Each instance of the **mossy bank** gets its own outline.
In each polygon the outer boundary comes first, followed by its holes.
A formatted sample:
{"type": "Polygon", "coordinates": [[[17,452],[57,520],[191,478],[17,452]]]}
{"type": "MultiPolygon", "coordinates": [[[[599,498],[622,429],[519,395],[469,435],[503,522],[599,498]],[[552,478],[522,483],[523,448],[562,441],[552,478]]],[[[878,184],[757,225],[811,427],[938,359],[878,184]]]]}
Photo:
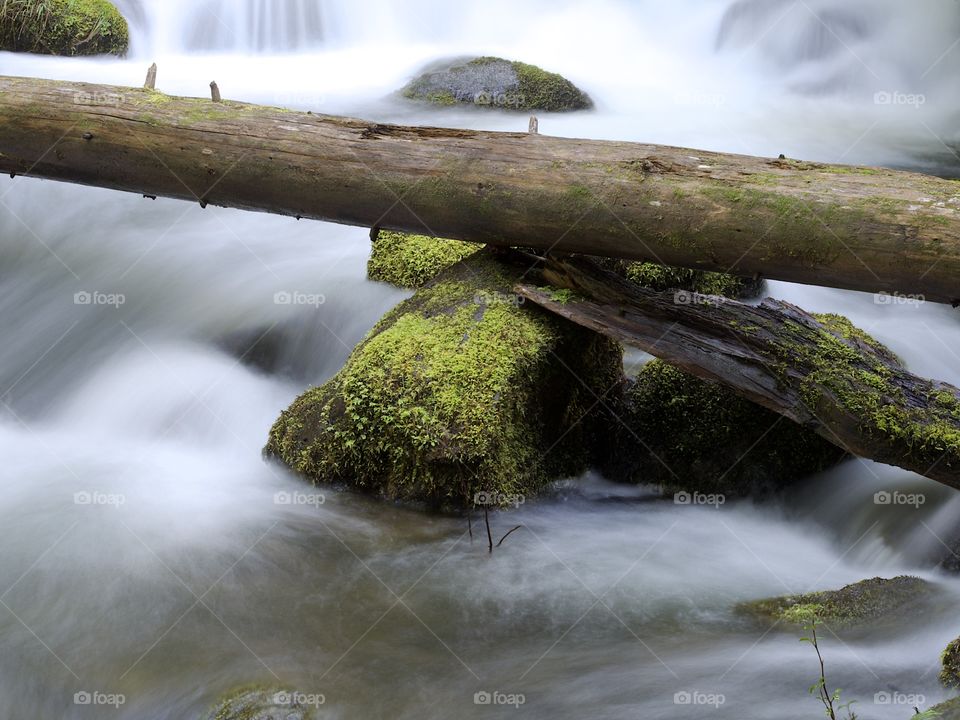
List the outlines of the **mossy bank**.
{"type": "Polygon", "coordinates": [[[541,111],[558,112],[589,109],[593,104],[589,96],[564,77],[529,64],[495,57],[439,61],[427,67],[401,91],[405,97],[443,106],[462,104],[522,111],[541,111]]]}
{"type": "Polygon", "coordinates": [[[126,21],[116,7],[106,0],[0,0],[0,50],[40,53],[65,56],[108,54],[121,55],[127,52],[129,42],[129,29],[126,21]]]}
{"type": "Polygon", "coordinates": [[[265,452],[312,480],[342,484],[392,499],[423,502],[434,508],[461,509],[472,504],[477,493],[486,492],[485,501],[505,504],[518,495],[532,495],[550,480],[580,473],[590,465],[602,422],[594,411],[598,399],[622,382],[622,351],[619,344],[524,303],[511,290],[525,268],[508,264],[488,248],[450,267],[382,319],[355,350],[340,373],[324,385],[307,391],[283,413],[272,429],[265,452]]]}

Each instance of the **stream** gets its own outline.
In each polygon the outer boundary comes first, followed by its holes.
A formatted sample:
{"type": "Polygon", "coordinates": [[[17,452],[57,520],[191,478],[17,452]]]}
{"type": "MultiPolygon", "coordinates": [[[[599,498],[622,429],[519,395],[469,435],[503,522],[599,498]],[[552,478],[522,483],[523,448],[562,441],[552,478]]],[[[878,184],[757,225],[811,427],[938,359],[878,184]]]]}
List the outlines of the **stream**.
{"type": "MultiPolygon", "coordinates": [[[[864,719],[902,719],[947,697],[937,682],[940,650],[960,633],[960,580],[936,568],[960,533],[960,495],[903,470],[854,459],[771,500],[694,507],[656,498],[652,489],[616,486],[592,474],[562,481],[543,497],[492,519],[496,535],[522,524],[492,556],[461,519],[433,516],[330,488],[312,488],[259,456],[271,423],[302,390],[331,378],[369,328],[408,293],[365,279],[368,230],[16,177],[0,179],[0,519],[0,718],[199,719],[220,695],[246,683],[292,687],[317,702],[322,718],[813,719],[823,711],[806,689],[819,677],[815,654],[794,629],[759,624],[734,612],[739,601],[843,586],[873,576],[919,575],[941,589],[906,624],[880,624],[821,638],[829,680],[864,719]],[[917,506],[877,504],[883,491],[922,495],[917,506]]],[[[122,0],[132,27],[132,49],[125,59],[57,58],[0,53],[0,73],[137,86],[155,60],[158,90],[202,97],[213,79],[227,98],[400,123],[525,131],[527,115],[476,108],[429,109],[392,95],[423,65],[438,57],[481,54],[520,59],[563,74],[592,94],[595,111],[539,117],[541,134],[651,142],[750,154],[913,168],[959,176],[956,80],[960,15],[953,0],[740,1],[409,0],[122,0]]],[[[811,311],[843,313],[903,357],[914,373],[960,384],[960,321],[955,310],[913,298],[894,298],[769,281],[766,292],[811,311]]]]}

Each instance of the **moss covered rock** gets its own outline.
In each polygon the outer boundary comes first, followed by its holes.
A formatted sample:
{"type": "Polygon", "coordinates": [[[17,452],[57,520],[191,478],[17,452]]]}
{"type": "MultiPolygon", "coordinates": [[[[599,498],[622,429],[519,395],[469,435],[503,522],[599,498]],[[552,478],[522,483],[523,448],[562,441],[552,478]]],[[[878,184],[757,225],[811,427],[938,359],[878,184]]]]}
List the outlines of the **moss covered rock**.
{"type": "Polygon", "coordinates": [[[475,105],[527,111],[536,110],[556,112],[585,109],[593,107],[590,98],[569,81],[559,75],[525,63],[494,57],[440,61],[428,67],[401,91],[405,97],[441,105],[471,104],[475,105]]]}
{"type": "Polygon", "coordinates": [[[844,452],[812,432],[743,398],[725,387],[704,381],[661,361],[655,360],[645,366],[627,388],[619,422],[612,426],[609,438],[611,445],[600,470],[609,478],[621,482],[659,484],[668,492],[684,491],[721,494],[738,497],[785,485],[789,482],[831,467],[844,457],[844,452]]]}
{"type": "Polygon", "coordinates": [[[124,54],[128,48],[129,32],[127,23],[116,7],[106,0],[0,0],[0,50],[44,53],[56,55],[69,55],[124,54]]]}
{"type": "Polygon", "coordinates": [[[920,600],[929,595],[935,586],[919,578],[908,576],[900,576],[892,579],[874,578],[846,586],[839,590],[815,592],[793,596],[785,596],[743,603],[737,607],[740,611],[767,622],[779,621],[800,625],[805,624],[813,616],[835,628],[852,626],[905,614],[920,600]]]}
{"type": "Polygon", "coordinates": [[[960,696],[939,704],[931,708],[929,717],[934,717],[938,720],[960,720],[960,696]]]}
{"type": "Polygon", "coordinates": [[[587,468],[601,421],[588,414],[598,397],[622,381],[622,350],[617,343],[528,305],[512,294],[512,286],[526,268],[510,266],[485,249],[446,270],[383,318],[352,354],[342,371],[325,385],[307,391],[283,412],[271,431],[265,452],[313,480],[343,484],[393,499],[421,501],[433,507],[461,508],[473,501],[475,492],[488,491],[497,501],[534,493],[550,480],[578,473],[587,468]]]}
{"type": "Polygon", "coordinates": [[[945,685],[949,687],[960,688],[960,637],[949,643],[941,655],[941,663],[942,667],[939,676],[940,681],[945,685]]]}
{"type": "Polygon", "coordinates": [[[372,253],[367,266],[368,278],[375,281],[387,282],[399,287],[411,289],[420,288],[440,272],[478,251],[483,246],[473,243],[381,230],[373,240],[372,253]]]}
{"type": "Polygon", "coordinates": [[[287,720],[314,720],[317,716],[316,710],[318,703],[304,705],[300,700],[308,701],[316,700],[318,696],[307,696],[278,687],[272,688],[257,686],[251,686],[239,689],[222,698],[212,710],[205,716],[204,720],[287,720]]]}

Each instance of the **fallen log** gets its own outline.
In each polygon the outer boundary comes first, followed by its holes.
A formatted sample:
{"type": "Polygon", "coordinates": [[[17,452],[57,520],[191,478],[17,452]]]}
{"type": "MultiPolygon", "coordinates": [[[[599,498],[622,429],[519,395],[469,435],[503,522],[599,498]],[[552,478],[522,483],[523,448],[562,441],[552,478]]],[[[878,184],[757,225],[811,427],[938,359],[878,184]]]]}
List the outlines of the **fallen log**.
{"type": "Polygon", "coordinates": [[[809,428],[850,453],[910,470],[955,488],[960,488],[960,389],[945,383],[923,379],[911,374],[894,354],[838,315],[812,315],[789,303],[768,299],[758,306],[690,292],[657,292],[642,288],[584,258],[548,258],[537,272],[546,287],[524,282],[515,288],[519,294],[558,315],[646,351],[698,377],[723,384],[755,402],[809,428]]]}
{"type": "Polygon", "coordinates": [[[0,171],[240,208],[501,245],[590,254],[873,292],[906,293],[939,302],[960,303],[960,184],[900,171],[751,157],[644,144],[557,138],[529,132],[509,133],[392,125],[208,99],[171,97],[153,90],[0,76],[0,171]]]}

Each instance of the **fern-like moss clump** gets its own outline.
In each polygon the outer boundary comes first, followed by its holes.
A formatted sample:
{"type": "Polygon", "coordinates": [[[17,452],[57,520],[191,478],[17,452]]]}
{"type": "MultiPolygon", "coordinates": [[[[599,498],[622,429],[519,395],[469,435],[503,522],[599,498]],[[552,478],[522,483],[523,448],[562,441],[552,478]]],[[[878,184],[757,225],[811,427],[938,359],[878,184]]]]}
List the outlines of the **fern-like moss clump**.
{"type": "Polygon", "coordinates": [[[418,289],[440,272],[478,251],[481,246],[473,243],[381,230],[373,243],[372,253],[367,265],[368,279],[386,282],[402,288],[418,289]]]}
{"type": "Polygon", "coordinates": [[[125,54],[129,43],[129,29],[126,21],[116,7],[106,0],[0,0],[0,50],[65,55],[125,54]]]}
{"type": "Polygon", "coordinates": [[[766,622],[780,621],[791,624],[804,625],[813,617],[833,628],[853,626],[867,622],[880,621],[895,616],[906,615],[915,603],[931,595],[935,590],[935,586],[917,577],[901,576],[891,579],[875,578],[848,585],[838,590],[814,592],[792,596],[784,596],[743,603],[738,606],[738,611],[766,622]]]}
{"type": "Polygon", "coordinates": [[[314,481],[342,484],[392,499],[423,502],[432,507],[458,509],[470,505],[476,492],[487,491],[498,501],[535,493],[548,481],[582,472],[589,464],[601,421],[588,413],[601,395],[622,382],[622,350],[617,343],[521,302],[511,290],[525,268],[514,269],[485,249],[446,270],[383,318],[353,353],[340,373],[324,385],[307,391],[283,412],[271,431],[265,452],[314,481]]]}

